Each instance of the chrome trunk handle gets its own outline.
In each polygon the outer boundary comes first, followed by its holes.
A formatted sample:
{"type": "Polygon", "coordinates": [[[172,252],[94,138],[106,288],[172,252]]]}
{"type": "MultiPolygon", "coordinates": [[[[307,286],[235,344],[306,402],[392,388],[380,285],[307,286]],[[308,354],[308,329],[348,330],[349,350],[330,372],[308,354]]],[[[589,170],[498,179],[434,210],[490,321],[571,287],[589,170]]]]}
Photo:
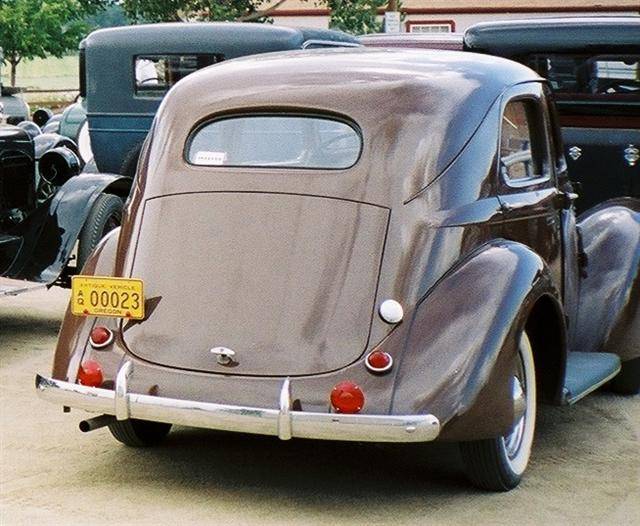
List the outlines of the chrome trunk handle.
{"type": "Polygon", "coordinates": [[[221,365],[229,365],[232,363],[236,353],[232,350],[224,347],[217,347],[210,349],[211,353],[216,356],[217,362],[221,365]]]}

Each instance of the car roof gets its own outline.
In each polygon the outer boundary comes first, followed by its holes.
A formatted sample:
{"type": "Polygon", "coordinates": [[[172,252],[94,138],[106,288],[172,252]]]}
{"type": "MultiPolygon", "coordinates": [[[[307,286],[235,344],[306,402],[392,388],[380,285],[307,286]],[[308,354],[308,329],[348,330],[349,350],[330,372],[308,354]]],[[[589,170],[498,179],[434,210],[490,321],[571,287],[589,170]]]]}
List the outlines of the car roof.
{"type": "Polygon", "coordinates": [[[80,43],[80,49],[104,49],[108,51],[116,50],[120,52],[139,54],[165,52],[183,53],[212,52],[224,54],[227,59],[252,53],[257,53],[289,49],[299,49],[307,41],[325,41],[358,44],[357,38],[339,31],[310,28],[293,28],[257,23],[241,23],[219,22],[185,23],[146,24],[102,29],[93,32],[80,43]]]}
{"type": "Polygon", "coordinates": [[[563,17],[527,19],[478,23],[468,28],[464,35],[464,49],[508,57],[532,53],[547,52],[560,53],[564,52],[601,53],[613,52],[634,53],[640,52],[640,16],[591,16],[589,17],[563,17]]]}
{"type": "MultiPolygon", "coordinates": [[[[541,77],[531,69],[518,63],[501,58],[473,53],[447,50],[387,49],[358,47],[293,51],[246,56],[199,70],[181,81],[182,87],[204,92],[209,91],[213,81],[217,78],[231,76],[242,79],[243,85],[252,80],[265,89],[270,88],[304,91],[312,100],[314,90],[308,86],[314,83],[318,92],[323,91],[323,84],[340,82],[343,93],[361,93],[365,85],[372,91],[387,89],[390,81],[406,90],[414,90],[421,93],[426,89],[439,93],[442,97],[455,96],[451,91],[454,82],[457,90],[468,92],[470,96],[492,101],[508,86],[527,81],[542,81],[541,77]],[[317,77],[320,70],[323,78],[317,77]]],[[[235,99],[237,94],[219,82],[215,82],[219,87],[214,97],[220,99],[227,97],[235,99]]]]}
{"type": "Polygon", "coordinates": [[[405,162],[412,166],[399,170],[408,175],[407,192],[421,188],[443,171],[464,147],[503,92],[514,84],[543,81],[534,71],[520,64],[497,57],[466,52],[409,49],[385,50],[370,48],[338,48],[267,54],[224,62],[198,71],[180,81],[169,91],[158,112],[156,131],[159,144],[172,144],[175,150],[166,155],[180,157],[191,132],[204,122],[217,117],[248,113],[297,112],[332,115],[354,122],[361,129],[368,151],[373,156],[384,155],[388,164],[402,167],[405,162]]]}

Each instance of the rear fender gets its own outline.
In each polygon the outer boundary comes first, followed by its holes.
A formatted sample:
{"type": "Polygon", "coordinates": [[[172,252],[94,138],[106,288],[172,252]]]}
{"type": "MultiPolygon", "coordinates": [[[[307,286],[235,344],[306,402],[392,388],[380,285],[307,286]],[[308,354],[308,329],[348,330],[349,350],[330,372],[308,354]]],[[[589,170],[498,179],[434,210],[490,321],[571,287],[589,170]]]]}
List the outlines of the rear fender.
{"type": "Polygon", "coordinates": [[[81,174],[68,180],[65,184],[61,186],[49,204],[48,213],[37,235],[30,237],[27,241],[29,245],[24,247],[21,259],[19,278],[50,284],[54,283],[63,271],[68,263],[76,241],[91,209],[98,196],[104,192],[111,193],[124,197],[128,196],[132,182],[130,178],[112,174],[81,174]]]}
{"type": "Polygon", "coordinates": [[[618,354],[623,362],[640,357],[640,199],[621,198],[605,202],[590,210],[578,218],[586,260],[586,270],[580,284],[580,297],[576,329],[572,346],[572,350],[588,352],[598,351],[618,354]]]}
{"type": "MultiPolygon", "coordinates": [[[[93,317],[84,317],[73,315],[69,306],[65,314],[58,339],[54,357],[53,378],[66,381],[74,381],[82,356],[85,352],[90,332],[97,318],[93,317]]],[[[83,270],[84,275],[112,276],[116,257],[118,239],[121,228],[116,228],[107,234],[99,243],[88,259],[83,270]]]]}
{"type": "MultiPolygon", "coordinates": [[[[529,314],[540,298],[548,296],[559,306],[558,294],[553,286],[549,271],[541,258],[524,245],[508,241],[496,241],[482,247],[455,267],[431,290],[405,323],[406,339],[397,372],[392,409],[393,414],[411,414],[430,413],[436,415],[444,426],[442,435],[444,439],[468,440],[498,436],[510,429],[514,418],[511,379],[520,334],[526,324],[529,314]]],[[[561,364],[566,360],[564,345],[555,351],[562,353],[561,364]]],[[[556,382],[562,382],[564,375],[558,374],[556,382]]]]}

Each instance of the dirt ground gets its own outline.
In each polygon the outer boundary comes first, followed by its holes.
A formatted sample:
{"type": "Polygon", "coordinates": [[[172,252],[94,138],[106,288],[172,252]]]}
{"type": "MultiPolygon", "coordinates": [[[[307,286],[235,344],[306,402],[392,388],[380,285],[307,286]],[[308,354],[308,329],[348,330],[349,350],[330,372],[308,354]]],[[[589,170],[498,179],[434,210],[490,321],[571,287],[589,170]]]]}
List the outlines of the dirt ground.
{"type": "Polygon", "coordinates": [[[49,374],[57,330],[68,296],[66,291],[56,289],[0,299],[0,525],[76,525],[319,524],[380,525],[384,524],[563,525],[640,525],[640,396],[626,398],[598,392],[571,408],[544,407],[541,411],[532,461],[521,487],[507,494],[482,493],[468,486],[461,472],[457,451],[449,445],[387,446],[295,440],[283,443],[275,439],[177,428],[162,447],[143,450],[130,449],[117,443],[104,428],[84,435],[76,428],[83,412],[62,413],[62,409],[37,398],[34,389],[35,372],[49,374]]]}

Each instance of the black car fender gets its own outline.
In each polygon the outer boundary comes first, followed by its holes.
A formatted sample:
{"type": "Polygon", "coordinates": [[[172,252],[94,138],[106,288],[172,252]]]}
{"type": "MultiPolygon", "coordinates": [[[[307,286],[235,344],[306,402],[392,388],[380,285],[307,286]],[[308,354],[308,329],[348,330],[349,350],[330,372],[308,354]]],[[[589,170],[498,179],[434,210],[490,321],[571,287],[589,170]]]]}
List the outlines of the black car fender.
{"type": "MultiPolygon", "coordinates": [[[[83,275],[113,276],[118,241],[120,233],[120,228],[116,228],[105,235],[89,257],[83,269],[83,275]]],[[[59,338],[57,343],[53,371],[53,377],[60,380],[75,379],[80,363],[85,351],[85,345],[70,345],[71,340],[64,338],[59,338]]],[[[64,330],[80,335],[78,341],[87,341],[91,330],[96,322],[97,318],[88,316],[77,316],[72,314],[70,305],[68,306],[62,326],[64,330]]]]}
{"type": "Polygon", "coordinates": [[[60,187],[50,202],[47,215],[34,245],[38,247],[21,273],[27,279],[52,284],[57,280],[67,265],[75,244],[90,211],[97,197],[103,193],[111,193],[126,198],[129,194],[133,179],[115,174],[100,173],[96,174],[81,174],[70,179],[60,187]]]}
{"type": "Polygon", "coordinates": [[[640,200],[632,198],[619,198],[607,201],[587,211],[578,218],[585,259],[584,274],[580,282],[580,294],[575,341],[575,350],[609,352],[618,354],[623,362],[640,357],[640,200]]]}

